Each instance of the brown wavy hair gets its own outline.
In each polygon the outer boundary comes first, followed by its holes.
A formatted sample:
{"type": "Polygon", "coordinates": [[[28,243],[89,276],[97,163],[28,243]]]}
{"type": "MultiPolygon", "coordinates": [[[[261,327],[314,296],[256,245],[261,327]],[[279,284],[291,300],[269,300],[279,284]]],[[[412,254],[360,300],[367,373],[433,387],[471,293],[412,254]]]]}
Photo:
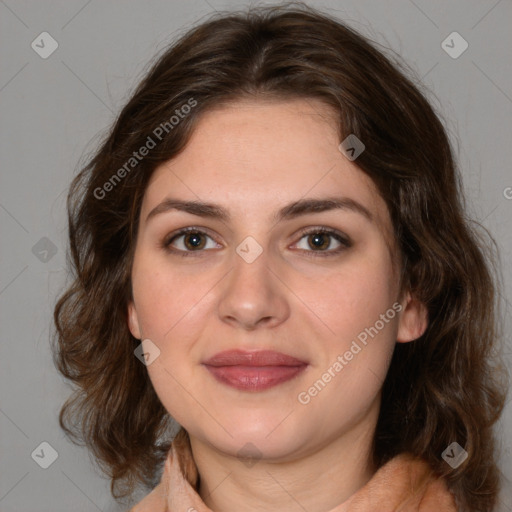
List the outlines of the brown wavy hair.
{"type": "MultiPolygon", "coordinates": [[[[155,393],[144,365],[133,355],[138,342],[128,330],[127,306],[131,296],[131,265],[142,198],[153,170],[182,151],[204,111],[243,98],[277,99],[306,98],[320,99],[337,114],[340,142],[353,133],[367,146],[356,162],[360,169],[374,180],[389,209],[402,258],[401,283],[428,307],[429,327],[414,343],[397,344],[383,388],[380,414],[374,438],[373,455],[376,468],[401,452],[410,452],[428,461],[438,475],[445,477],[461,508],[470,511],[491,511],[496,501],[500,483],[493,426],[503,410],[508,375],[496,358],[501,333],[497,244],[484,227],[468,218],[460,179],[447,133],[413,73],[398,57],[330,16],[297,1],[282,5],[251,8],[245,11],[219,13],[189,30],[155,60],[95,153],[74,179],[68,195],[69,257],[73,280],[55,305],[54,361],[59,371],[74,384],[74,392],[60,410],[60,425],[75,443],[85,444],[111,479],[111,493],[117,498],[128,496],[139,483],[151,487],[171,444],[171,419],[155,393]],[[442,451],[455,440],[469,453],[466,462],[453,470],[441,457],[442,451]],[[114,176],[150,138],[158,143],[128,171],[114,176]],[[168,120],[192,101],[197,104],[173,126],[168,120]],[[166,125],[165,134],[157,142],[154,129],[166,125]]],[[[175,443],[187,446],[188,434],[181,428],[175,443]]],[[[189,467],[188,477],[196,482],[189,467]]]]}

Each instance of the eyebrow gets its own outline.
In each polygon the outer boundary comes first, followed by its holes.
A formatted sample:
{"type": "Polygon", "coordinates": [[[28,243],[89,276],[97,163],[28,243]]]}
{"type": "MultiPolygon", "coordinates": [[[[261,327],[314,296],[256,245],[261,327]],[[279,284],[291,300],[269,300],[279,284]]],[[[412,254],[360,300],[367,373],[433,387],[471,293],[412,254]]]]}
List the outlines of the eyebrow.
{"type": "MultiPolygon", "coordinates": [[[[273,222],[279,222],[283,220],[289,220],[303,215],[339,209],[355,212],[365,217],[369,222],[373,222],[373,215],[364,205],[353,199],[346,197],[328,197],[320,199],[313,198],[301,199],[291,203],[283,207],[274,214],[272,218],[273,222]]],[[[223,207],[217,204],[198,201],[185,201],[173,198],[167,198],[149,212],[146,218],[146,223],[152,218],[160,214],[174,210],[181,211],[194,215],[219,220],[228,223],[231,219],[231,214],[223,207]]]]}

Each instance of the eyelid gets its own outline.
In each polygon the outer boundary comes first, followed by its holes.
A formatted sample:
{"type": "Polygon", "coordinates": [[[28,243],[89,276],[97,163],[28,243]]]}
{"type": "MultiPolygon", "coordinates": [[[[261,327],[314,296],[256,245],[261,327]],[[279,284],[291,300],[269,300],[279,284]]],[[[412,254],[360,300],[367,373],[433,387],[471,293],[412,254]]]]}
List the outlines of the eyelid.
{"type": "MultiPolygon", "coordinates": [[[[342,246],[333,250],[318,251],[301,249],[298,250],[313,257],[320,256],[320,257],[336,255],[352,246],[352,241],[348,236],[336,229],[325,226],[308,226],[300,230],[293,236],[299,239],[293,244],[295,245],[300,242],[305,236],[312,234],[326,234],[338,241],[342,246]]],[[[207,228],[196,226],[189,226],[180,229],[164,237],[161,243],[161,247],[165,250],[173,254],[177,254],[181,256],[197,256],[205,252],[205,249],[194,251],[184,251],[180,249],[172,249],[171,244],[174,240],[189,233],[197,233],[201,235],[205,235],[217,243],[219,243],[207,228]]]]}
{"type": "Polygon", "coordinates": [[[328,235],[338,241],[342,246],[333,250],[318,251],[298,249],[303,253],[313,257],[319,256],[322,257],[334,256],[351,247],[353,244],[352,240],[344,233],[336,229],[325,226],[310,226],[300,230],[295,236],[299,238],[295,245],[301,241],[305,236],[318,233],[328,235]]]}
{"type": "Polygon", "coordinates": [[[180,237],[189,233],[197,233],[202,235],[206,235],[218,244],[219,243],[211,233],[209,229],[203,227],[195,226],[190,226],[183,228],[181,228],[171,233],[164,237],[160,245],[165,250],[173,254],[177,254],[181,256],[194,256],[203,252],[205,250],[193,251],[184,251],[179,249],[175,249],[171,248],[171,243],[176,239],[180,237]]]}

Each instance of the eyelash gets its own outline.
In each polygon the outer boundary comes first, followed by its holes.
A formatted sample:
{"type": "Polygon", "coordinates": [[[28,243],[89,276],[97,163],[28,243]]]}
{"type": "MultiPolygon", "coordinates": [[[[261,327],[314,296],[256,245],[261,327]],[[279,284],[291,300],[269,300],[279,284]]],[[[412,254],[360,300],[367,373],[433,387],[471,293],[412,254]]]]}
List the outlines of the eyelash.
{"type": "MultiPolygon", "coordinates": [[[[315,258],[318,257],[328,257],[335,256],[352,246],[351,241],[346,237],[337,231],[323,227],[317,227],[313,228],[306,228],[300,232],[299,241],[306,236],[314,234],[319,234],[328,235],[340,242],[341,246],[334,250],[318,251],[299,249],[309,257],[315,258]]],[[[204,251],[204,249],[193,251],[184,251],[180,249],[172,249],[171,244],[178,238],[189,233],[193,233],[206,236],[213,239],[208,233],[201,229],[194,227],[186,227],[164,238],[162,242],[161,247],[168,252],[183,257],[195,257],[204,251]]]]}

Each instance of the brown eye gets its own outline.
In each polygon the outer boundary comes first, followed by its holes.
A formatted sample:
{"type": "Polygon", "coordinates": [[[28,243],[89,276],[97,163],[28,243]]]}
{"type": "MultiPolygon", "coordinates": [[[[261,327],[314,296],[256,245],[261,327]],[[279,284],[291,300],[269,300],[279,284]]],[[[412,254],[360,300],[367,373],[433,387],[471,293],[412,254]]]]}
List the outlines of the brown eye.
{"type": "Polygon", "coordinates": [[[189,250],[193,250],[202,249],[205,245],[205,240],[202,234],[197,232],[189,233],[183,235],[184,239],[184,244],[189,250]]]}
{"type": "Polygon", "coordinates": [[[348,248],[352,246],[352,244],[349,238],[336,231],[325,228],[315,228],[301,234],[301,241],[305,238],[305,242],[299,242],[296,246],[309,256],[327,256],[336,255],[348,248]],[[302,247],[299,245],[302,243],[302,247]]]}
{"type": "Polygon", "coordinates": [[[178,232],[167,237],[162,243],[162,247],[171,253],[175,253],[183,256],[187,256],[194,252],[200,254],[206,249],[218,248],[218,246],[212,238],[212,237],[203,231],[197,228],[190,227],[183,229],[178,232]],[[208,244],[211,239],[210,246],[208,244]]]}
{"type": "Polygon", "coordinates": [[[312,248],[317,249],[327,249],[329,246],[331,241],[329,235],[322,233],[316,233],[308,235],[308,242],[312,248]]]}

